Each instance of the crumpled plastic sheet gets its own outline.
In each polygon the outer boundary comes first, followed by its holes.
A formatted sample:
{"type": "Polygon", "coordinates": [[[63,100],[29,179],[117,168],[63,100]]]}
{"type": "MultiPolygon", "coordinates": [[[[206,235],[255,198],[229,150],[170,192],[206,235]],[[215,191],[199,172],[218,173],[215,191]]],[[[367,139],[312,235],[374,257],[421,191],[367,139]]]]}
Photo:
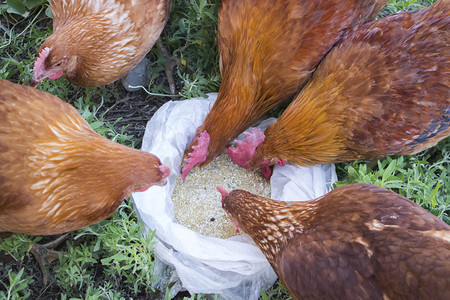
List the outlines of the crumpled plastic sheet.
{"type": "MultiPolygon", "coordinates": [[[[208,95],[208,99],[201,98],[182,101],[171,101],[163,105],[154,115],[147,125],[143,141],[142,150],[152,153],[159,157],[163,165],[170,167],[172,172],[165,187],[155,186],[144,192],[132,194],[136,210],[145,225],[146,231],[155,231],[155,261],[154,276],[160,279],[154,286],[163,290],[168,286],[173,297],[181,290],[186,290],[193,294],[217,294],[222,299],[259,299],[260,289],[267,290],[273,285],[277,277],[267,260],[248,235],[244,234],[225,239],[204,236],[181,225],[176,222],[171,197],[180,168],[185,150],[194,137],[196,129],[200,126],[218,95],[214,93],[208,95]]],[[[331,190],[332,184],[337,180],[334,165],[321,165],[305,168],[287,164],[283,167],[275,166],[271,181],[271,194],[273,199],[288,201],[310,200],[319,197],[331,190]]],[[[263,129],[274,120],[270,120],[262,124],[263,129]]]]}

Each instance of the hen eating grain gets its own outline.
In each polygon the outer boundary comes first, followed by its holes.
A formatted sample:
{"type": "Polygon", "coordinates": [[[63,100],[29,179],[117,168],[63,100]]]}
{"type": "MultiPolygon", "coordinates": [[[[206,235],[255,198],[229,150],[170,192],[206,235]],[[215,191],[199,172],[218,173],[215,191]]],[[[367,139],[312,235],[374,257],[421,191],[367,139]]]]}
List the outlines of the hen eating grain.
{"type": "Polygon", "coordinates": [[[450,135],[450,1],[438,1],[430,7],[413,12],[400,13],[356,28],[347,33],[339,44],[335,46],[319,65],[312,78],[274,124],[270,125],[263,134],[257,129],[237,148],[229,148],[228,152],[235,162],[246,168],[261,167],[269,174],[268,167],[279,162],[289,162],[304,166],[350,161],[350,160],[378,158],[390,155],[408,155],[417,153],[436,144],[450,135]]]}
{"type": "Polygon", "coordinates": [[[203,123],[197,130],[196,136],[188,148],[187,165],[182,169],[183,178],[197,165],[201,167],[211,162],[236,137],[277,105],[291,98],[304,84],[324,56],[349,28],[373,19],[387,0],[320,0],[310,1],[276,0],[261,1],[257,0],[223,0],[219,11],[218,30],[218,44],[220,55],[220,68],[222,80],[217,100],[203,123]]]}
{"type": "Polygon", "coordinates": [[[17,85],[5,80],[0,81],[0,231],[38,235],[53,235],[75,230],[96,223],[109,217],[128,195],[136,191],[143,191],[154,185],[164,185],[170,171],[169,167],[162,166],[160,160],[154,155],[118,144],[96,133],[71,105],[50,94],[42,92],[34,88],[17,85]]]}
{"type": "Polygon", "coordinates": [[[320,198],[304,202],[284,202],[261,197],[242,190],[234,190],[228,194],[224,189],[218,188],[223,197],[223,207],[237,223],[242,231],[250,235],[265,255],[293,299],[406,299],[447,299],[450,292],[450,227],[436,217],[408,199],[393,192],[377,186],[365,184],[353,184],[337,188],[320,198]]]}
{"type": "Polygon", "coordinates": [[[172,0],[50,0],[50,6],[53,17],[53,34],[48,37],[38,50],[38,56],[34,65],[32,84],[34,86],[46,78],[55,79],[64,76],[73,84],[85,87],[93,87],[105,85],[122,77],[138,64],[151,49],[159,37],[168,19],[172,0]]]}

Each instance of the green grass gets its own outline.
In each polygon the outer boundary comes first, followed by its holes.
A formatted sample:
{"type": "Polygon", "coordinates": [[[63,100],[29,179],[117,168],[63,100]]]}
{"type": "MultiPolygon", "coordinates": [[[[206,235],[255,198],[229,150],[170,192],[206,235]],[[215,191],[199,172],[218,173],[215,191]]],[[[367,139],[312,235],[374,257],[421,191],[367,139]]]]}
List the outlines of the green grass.
{"type": "Polygon", "coordinates": [[[389,0],[385,7],[384,7],[378,17],[382,17],[388,15],[397,13],[403,11],[408,11],[422,8],[428,6],[429,6],[435,2],[437,1],[435,0],[389,0]]]}
{"type": "MultiPolygon", "coordinates": [[[[50,298],[56,299],[134,299],[169,298],[166,290],[160,291],[152,289],[152,284],[156,279],[151,277],[153,265],[152,238],[144,239],[140,233],[143,227],[138,221],[129,199],[127,199],[110,219],[74,232],[61,248],[64,252],[59,261],[53,262],[51,270],[52,280],[49,287],[43,288],[40,283],[41,275],[34,260],[28,253],[31,242],[43,243],[49,239],[19,234],[3,240],[0,244],[0,253],[9,254],[9,263],[0,263],[0,299],[50,298]]],[[[111,112],[114,106],[128,97],[160,104],[170,99],[181,99],[194,97],[218,90],[220,82],[217,45],[217,12],[220,1],[194,0],[174,0],[170,19],[162,35],[163,44],[178,61],[175,77],[178,93],[176,97],[160,97],[153,94],[170,95],[162,64],[164,57],[154,48],[150,53],[152,81],[146,88],[150,94],[140,92],[133,94],[126,93],[118,82],[104,87],[86,89],[75,87],[64,79],[43,82],[38,88],[56,95],[74,105],[95,130],[113,140],[134,147],[139,147],[140,138],[129,131],[130,127],[124,126],[120,115],[111,120],[111,112]]],[[[446,222],[450,223],[449,213],[450,199],[449,151],[450,139],[446,139],[434,147],[417,155],[387,158],[379,161],[371,170],[364,161],[337,165],[340,181],[337,185],[361,182],[376,184],[388,188],[408,197],[446,222]]],[[[47,2],[27,0],[24,6],[17,4],[20,0],[0,2],[0,78],[27,85],[32,75],[32,68],[38,47],[51,32],[51,21],[48,16],[47,2]]],[[[418,8],[429,5],[435,1],[410,1],[390,0],[380,16],[418,8]]],[[[291,299],[283,286],[277,283],[272,289],[262,294],[261,299],[291,299]]],[[[201,295],[192,295],[190,299],[206,299],[201,295]]]]}
{"type": "Polygon", "coordinates": [[[358,182],[378,185],[394,191],[412,200],[441,219],[450,224],[450,171],[449,167],[450,159],[450,139],[448,138],[439,143],[436,147],[427,150],[415,155],[409,156],[391,157],[378,161],[374,171],[370,169],[365,162],[354,162],[350,164],[339,164],[340,178],[345,178],[338,182],[337,181],[336,186],[345,185],[358,182]]]}
{"type": "MultiPolygon", "coordinates": [[[[151,285],[154,280],[151,275],[153,266],[152,236],[143,239],[141,232],[143,228],[142,224],[137,223],[134,211],[126,200],[111,218],[94,225],[79,230],[68,239],[65,246],[66,250],[52,269],[54,279],[50,284],[51,293],[47,292],[46,297],[58,298],[58,291],[63,298],[102,299],[119,299],[125,296],[130,297],[139,297],[155,295],[157,292],[152,289],[151,285]]],[[[0,266],[0,279],[3,286],[14,295],[11,299],[21,299],[25,294],[36,296],[39,291],[32,285],[36,281],[40,281],[40,273],[25,265],[29,260],[27,252],[32,242],[42,242],[40,237],[34,237],[18,234],[4,240],[0,245],[0,250],[8,254],[12,254],[17,263],[8,265],[0,266]]]]}

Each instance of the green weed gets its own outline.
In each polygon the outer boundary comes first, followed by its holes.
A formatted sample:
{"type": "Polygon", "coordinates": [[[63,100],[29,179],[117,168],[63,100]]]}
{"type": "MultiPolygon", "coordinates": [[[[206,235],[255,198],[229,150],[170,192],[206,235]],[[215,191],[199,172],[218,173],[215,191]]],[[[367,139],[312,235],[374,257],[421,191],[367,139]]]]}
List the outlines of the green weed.
{"type": "Polygon", "coordinates": [[[288,293],[286,289],[280,281],[277,281],[273,287],[269,290],[267,292],[262,290],[261,289],[261,294],[260,299],[263,300],[277,299],[290,300],[292,299],[288,293]]]}
{"type": "Polygon", "coordinates": [[[14,14],[19,15],[24,18],[26,18],[31,14],[33,10],[41,7],[47,4],[47,0],[6,0],[6,3],[0,3],[0,12],[6,12],[10,14],[14,14]]]}
{"type": "Polygon", "coordinates": [[[173,7],[170,19],[162,35],[163,42],[171,49],[173,55],[179,62],[179,66],[178,75],[183,83],[181,95],[187,98],[203,96],[208,92],[217,91],[220,83],[220,74],[218,66],[217,27],[217,13],[219,6],[219,1],[203,0],[173,0],[173,7]]]}
{"type": "Polygon", "coordinates": [[[429,6],[438,0],[389,0],[385,7],[383,9],[380,13],[379,17],[383,17],[387,15],[394,14],[398,13],[402,11],[408,11],[418,9],[429,6]]]}
{"type": "Polygon", "coordinates": [[[24,273],[25,268],[21,268],[18,273],[13,272],[10,268],[7,275],[9,280],[9,285],[2,280],[0,283],[6,288],[6,291],[0,291],[0,298],[9,300],[10,299],[27,299],[31,294],[29,289],[29,285],[33,282],[32,278],[24,273]]]}
{"type": "Polygon", "coordinates": [[[336,186],[340,186],[358,182],[378,185],[396,192],[410,199],[448,223],[450,223],[450,170],[449,166],[450,162],[450,155],[449,151],[450,143],[450,137],[441,142],[435,147],[412,156],[388,157],[377,162],[377,168],[371,170],[365,162],[354,162],[349,165],[339,165],[343,169],[343,173],[346,179],[336,183],[336,186]]]}

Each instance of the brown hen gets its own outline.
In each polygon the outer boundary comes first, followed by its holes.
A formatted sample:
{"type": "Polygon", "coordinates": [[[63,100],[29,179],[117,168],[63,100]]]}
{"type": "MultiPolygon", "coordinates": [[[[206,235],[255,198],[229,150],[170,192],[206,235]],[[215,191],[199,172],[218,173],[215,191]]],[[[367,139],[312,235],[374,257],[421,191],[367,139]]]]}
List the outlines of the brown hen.
{"type": "Polygon", "coordinates": [[[367,184],[353,184],[340,187],[317,199],[303,202],[284,202],[261,197],[242,190],[234,190],[227,195],[225,190],[218,188],[223,196],[222,205],[242,230],[251,236],[268,260],[293,299],[406,299],[447,299],[450,292],[450,227],[436,217],[405,197],[380,187],[367,184]]]}
{"type": "Polygon", "coordinates": [[[269,126],[263,134],[256,129],[251,133],[247,133],[248,142],[237,142],[240,146],[228,150],[232,160],[246,168],[261,167],[269,174],[268,166],[277,163],[291,162],[302,166],[383,157],[389,155],[414,154],[434,145],[450,134],[450,5],[450,0],[436,2],[433,6],[413,12],[400,13],[359,27],[349,32],[321,63],[312,78],[275,123],[269,126]]]}
{"type": "Polygon", "coordinates": [[[224,0],[219,11],[218,38],[222,81],[217,100],[201,126],[197,130],[196,136],[188,149],[189,154],[188,163],[182,170],[184,178],[193,167],[206,165],[224,150],[225,146],[272,108],[290,98],[301,88],[322,58],[340,38],[343,33],[351,27],[373,19],[387,0],[323,0],[309,1],[275,0],[264,1],[252,0],[224,0]]]}
{"type": "Polygon", "coordinates": [[[71,105],[54,96],[31,87],[20,86],[5,80],[0,81],[0,231],[38,235],[53,235],[75,230],[96,223],[109,217],[128,195],[136,191],[143,191],[154,185],[163,185],[170,172],[169,168],[161,165],[160,160],[154,155],[118,144],[96,133],[71,105]]]}
{"type": "Polygon", "coordinates": [[[159,37],[168,19],[171,6],[171,0],[50,0],[50,6],[53,17],[53,34],[48,37],[38,50],[38,56],[34,65],[34,71],[32,85],[36,85],[45,78],[55,79],[64,76],[73,84],[85,87],[93,87],[105,85],[122,77],[138,64],[151,49],[159,37]]]}

